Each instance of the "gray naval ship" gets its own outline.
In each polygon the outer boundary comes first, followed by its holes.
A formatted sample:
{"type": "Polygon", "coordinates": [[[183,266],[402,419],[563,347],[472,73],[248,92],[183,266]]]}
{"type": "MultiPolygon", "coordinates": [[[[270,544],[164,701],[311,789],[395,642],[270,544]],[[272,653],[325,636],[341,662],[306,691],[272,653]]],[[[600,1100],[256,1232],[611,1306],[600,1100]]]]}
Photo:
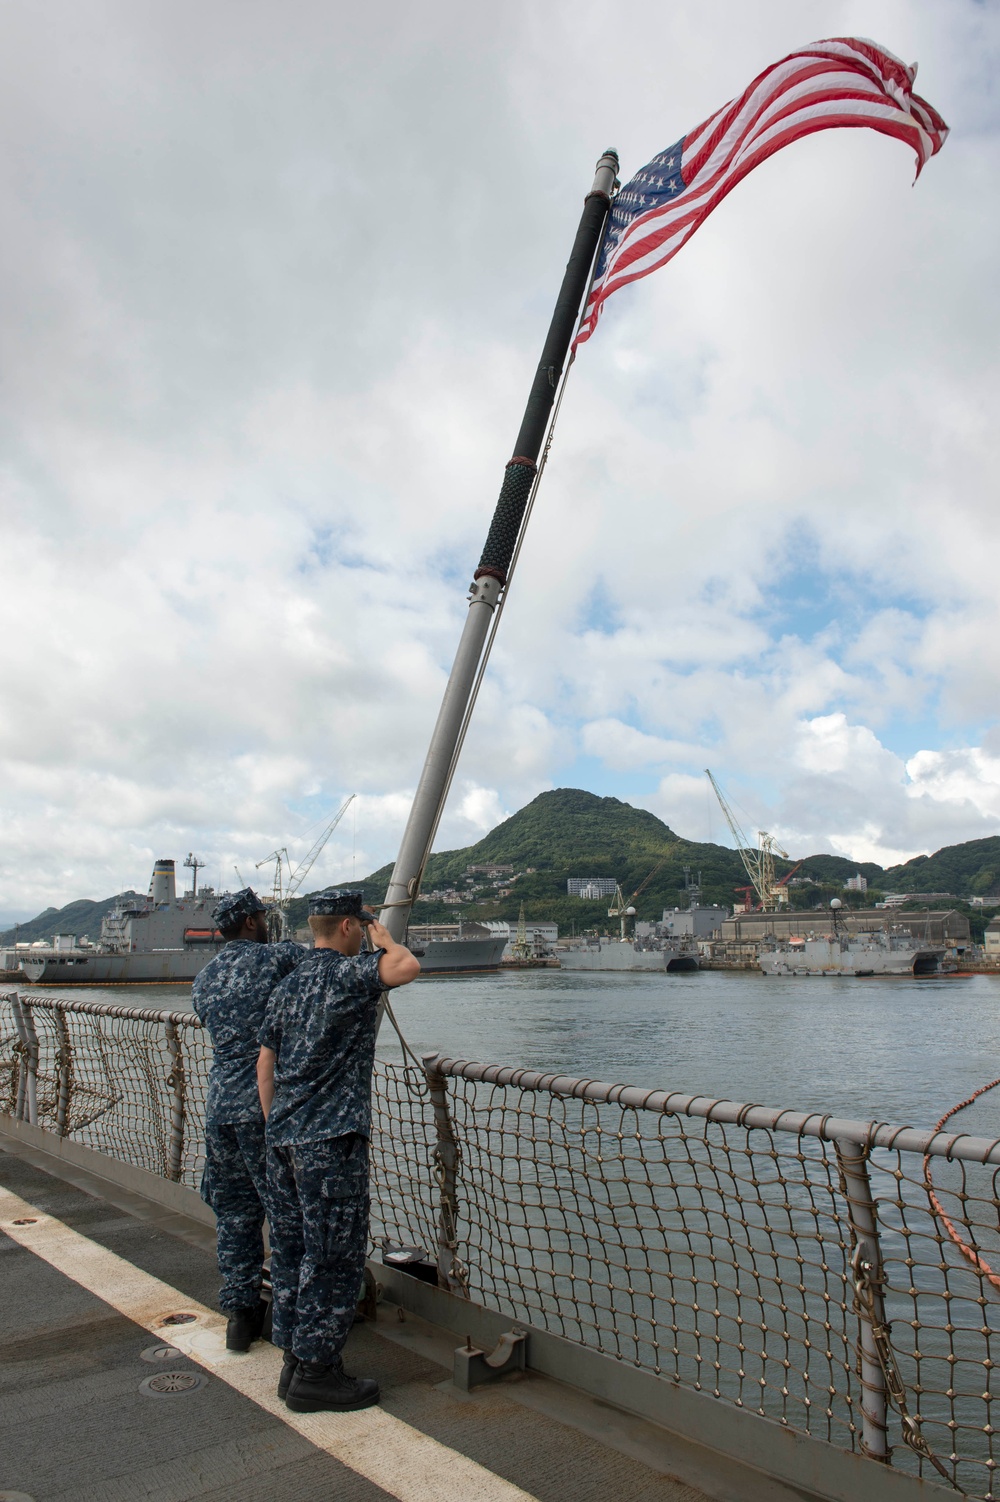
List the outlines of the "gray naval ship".
{"type": "Polygon", "coordinates": [[[420,959],[421,967],[420,979],[439,977],[494,973],[499,971],[506,941],[502,938],[445,938],[421,942],[407,942],[407,946],[420,959]]]}
{"type": "MultiPolygon", "coordinates": [[[[225,943],[211,916],[219,895],[210,889],[178,897],[176,891],[175,862],[171,859],[156,860],[147,896],[143,898],[128,893],[103,920],[99,943],[90,946],[67,938],[50,944],[12,952],[20,978],[29,985],[90,986],[161,984],[190,982],[225,943]]],[[[505,941],[489,937],[437,941],[413,947],[421,959],[422,976],[470,975],[498,971],[505,941]]]]}
{"type": "Polygon", "coordinates": [[[564,970],[602,972],[634,972],[641,971],[663,973],[693,972],[699,968],[699,954],[696,948],[680,939],[659,941],[646,947],[639,941],[614,939],[605,937],[588,941],[559,951],[559,966],[564,970]]]}
{"type": "Polygon", "coordinates": [[[837,933],[821,936],[793,937],[762,950],[758,957],[759,968],[769,976],[915,976],[919,977],[946,973],[957,968],[945,946],[930,945],[916,939],[908,932],[877,931],[856,934],[837,933]]]}
{"type": "Polygon", "coordinates": [[[728,910],[717,905],[703,906],[696,899],[697,887],[688,885],[693,899],[687,908],[664,909],[661,920],[652,923],[638,922],[632,939],[625,935],[625,920],[634,915],[634,908],[625,908],[621,901],[609,911],[609,917],[621,912],[621,935],[617,938],[593,938],[559,949],[560,968],[567,970],[601,972],[626,972],[687,973],[699,970],[702,956],[699,942],[717,935],[728,910]]]}
{"type": "Polygon", "coordinates": [[[128,895],[103,919],[99,943],[86,946],[70,940],[16,952],[19,970],[25,982],[32,985],[128,985],[186,982],[192,980],[225,942],[211,919],[217,895],[210,890],[177,898],[174,860],[157,859],[146,898],[128,895]]]}

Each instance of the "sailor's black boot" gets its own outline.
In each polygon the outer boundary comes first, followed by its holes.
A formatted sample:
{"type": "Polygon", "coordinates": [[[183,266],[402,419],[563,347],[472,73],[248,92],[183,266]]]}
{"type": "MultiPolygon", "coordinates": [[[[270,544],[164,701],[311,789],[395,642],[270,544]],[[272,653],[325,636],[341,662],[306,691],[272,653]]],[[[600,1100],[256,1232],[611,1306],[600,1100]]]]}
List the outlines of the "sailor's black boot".
{"type": "Polygon", "coordinates": [[[228,1351],[247,1352],[252,1342],[260,1336],[268,1306],[261,1300],[254,1308],[235,1311],[229,1316],[226,1335],[226,1347],[228,1351]]]}
{"type": "Polygon", "coordinates": [[[377,1382],[372,1379],[350,1377],[345,1373],[341,1361],[330,1365],[299,1361],[290,1382],[286,1399],[286,1406],[296,1412],[349,1411],[365,1408],[378,1402],[381,1396],[377,1382]]]}
{"type": "Polygon", "coordinates": [[[290,1349],[284,1352],[284,1359],[278,1383],[277,1392],[278,1399],[284,1399],[287,1394],[291,1380],[298,1366],[298,1359],[290,1349]]]}

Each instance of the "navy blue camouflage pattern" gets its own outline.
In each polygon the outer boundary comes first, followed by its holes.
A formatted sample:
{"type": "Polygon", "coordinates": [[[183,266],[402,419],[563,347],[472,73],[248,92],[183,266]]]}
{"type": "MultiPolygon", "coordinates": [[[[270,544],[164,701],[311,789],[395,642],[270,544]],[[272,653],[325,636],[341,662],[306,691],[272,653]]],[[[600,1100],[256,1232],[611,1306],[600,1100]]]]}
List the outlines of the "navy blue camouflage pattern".
{"type": "Polygon", "coordinates": [[[220,1308],[228,1314],[256,1307],[260,1294],[264,1249],[261,1229],[268,1209],[264,1122],[256,1082],[257,1034],[271,991],[305,956],[306,951],[293,943],[271,945],[251,940],[236,940],[227,944],[202,970],[192,984],[193,1008],[211,1035],[213,1046],[206,1115],[206,1160],[201,1189],[202,1197],[217,1214],[217,1260],[222,1280],[220,1308]]]}
{"type": "Polygon", "coordinates": [[[343,891],[333,888],[328,888],[314,894],[309,898],[308,911],[310,916],[352,916],[367,924],[374,921],[374,914],[363,907],[363,896],[361,892],[343,891]]]}
{"type": "Polygon", "coordinates": [[[290,941],[272,944],[240,939],[229,942],[198,974],[192,984],[193,1009],[211,1034],[213,1050],[207,1105],[207,1119],[212,1124],[262,1121],[262,1115],[256,1082],[257,1037],[270,996],[277,984],[302,962],[308,951],[290,941]]]}
{"type": "Polygon", "coordinates": [[[218,1307],[227,1314],[256,1307],[260,1297],[264,1254],[263,1223],[269,1207],[264,1124],[262,1116],[259,1121],[234,1124],[209,1124],[206,1129],[206,1158],[200,1194],[217,1216],[217,1258],[222,1281],[218,1307]]]}
{"type": "Polygon", "coordinates": [[[275,1053],[274,1097],[267,1123],[268,1146],[303,1145],[355,1133],[368,1139],[371,1129],[371,1083],[375,1048],[378,1002],[384,986],[377,972],[383,949],[350,957],[326,948],[311,951],[296,970],[276,987],[268,1003],[258,1041],[275,1053]]]}
{"type": "Polygon", "coordinates": [[[331,1364],[337,1361],[351,1328],[362,1283],[367,1247],[369,1211],[367,1138],[355,1133],[330,1140],[290,1146],[269,1146],[267,1157],[269,1175],[273,1343],[304,1361],[331,1364]]]}
{"type": "Polygon", "coordinates": [[[253,917],[256,913],[266,911],[266,906],[252,889],[248,887],[234,893],[226,893],[220,898],[213,911],[213,921],[222,928],[231,928],[240,926],[246,918],[253,917]]]}

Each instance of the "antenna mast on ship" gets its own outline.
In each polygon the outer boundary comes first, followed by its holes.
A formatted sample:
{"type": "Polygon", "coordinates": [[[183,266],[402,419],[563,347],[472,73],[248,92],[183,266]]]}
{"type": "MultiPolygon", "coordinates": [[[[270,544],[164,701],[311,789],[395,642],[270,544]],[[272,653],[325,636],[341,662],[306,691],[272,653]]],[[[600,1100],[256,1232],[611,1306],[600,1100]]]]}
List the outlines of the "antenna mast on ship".
{"type": "Polygon", "coordinates": [[[469,610],[382,909],[381,918],[397,942],[404,937],[454,772],[483,670],[487,636],[505,596],[535,490],[543,448],[564,375],[567,357],[600,248],[618,173],[618,153],[609,149],[599,158],[593,185],[587,197],[511,458],[506,465],[504,480],[480,562],[469,590],[469,610]]]}
{"type": "Polygon", "coordinates": [[[206,863],[197,858],[192,852],[189,852],[187,857],[183,863],[183,867],[191,869],[193,873],[192,880],[192,897],[197,897],[197,888],[198,870],[203,869],[206,863]]]}

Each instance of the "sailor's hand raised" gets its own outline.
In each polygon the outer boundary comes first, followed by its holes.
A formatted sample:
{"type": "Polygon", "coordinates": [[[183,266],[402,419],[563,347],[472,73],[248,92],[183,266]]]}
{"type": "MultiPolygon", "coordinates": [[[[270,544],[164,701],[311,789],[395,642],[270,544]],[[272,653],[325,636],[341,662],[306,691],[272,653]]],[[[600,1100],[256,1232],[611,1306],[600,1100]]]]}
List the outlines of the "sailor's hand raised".
{"type": "Polygon", "coordinates": [[[385,926],[377,920],[373,920],[365,925],[372,948],[382,948],[389,950],[395,947],[395,942],[385,926]]]}

